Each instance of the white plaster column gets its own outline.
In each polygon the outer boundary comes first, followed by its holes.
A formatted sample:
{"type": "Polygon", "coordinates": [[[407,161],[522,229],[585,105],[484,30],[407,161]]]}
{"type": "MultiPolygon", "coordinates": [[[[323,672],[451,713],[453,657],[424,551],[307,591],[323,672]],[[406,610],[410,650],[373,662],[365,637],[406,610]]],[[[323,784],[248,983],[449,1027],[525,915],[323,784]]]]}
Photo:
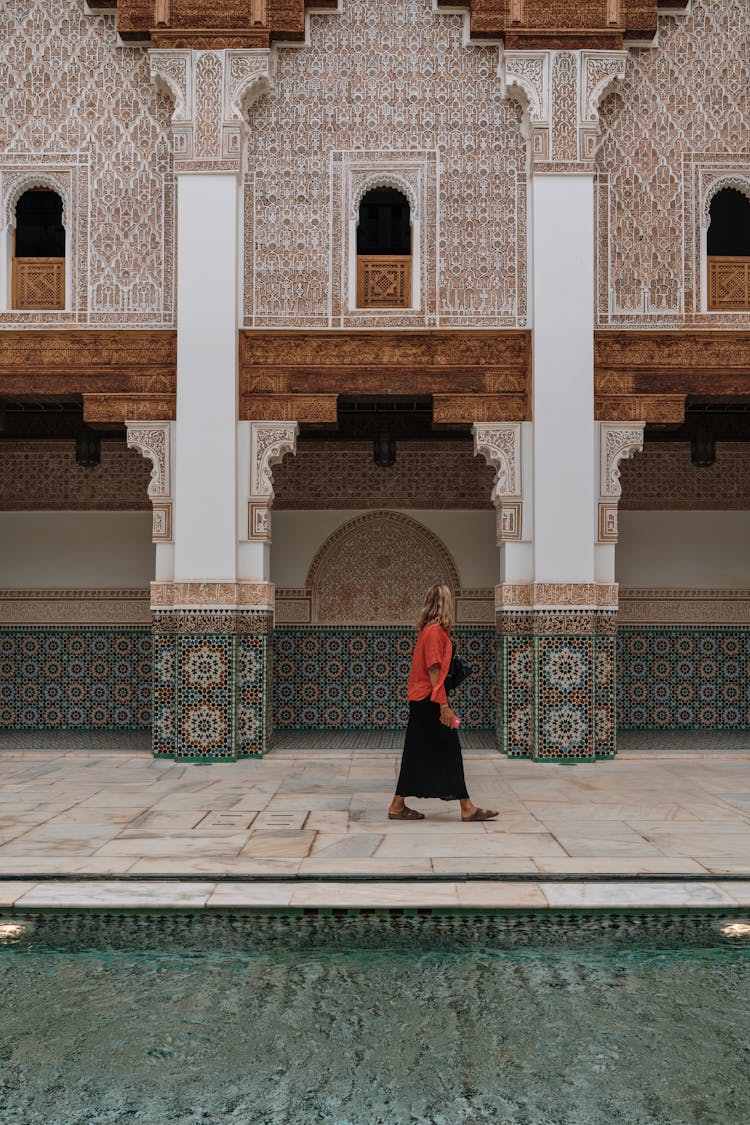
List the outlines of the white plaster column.
{"type": "Polygon", "coordinates": [[[532,222],[533,238],[532,293],[534,326],[532,408],[534,423],[534,580],[544,583],[591,583],[594,579],[594,530],[591,522],[596,490],[591,468],[594,461],[594,336],[594,209],[593,176],[580,175],[535,175],[532,179],[532,222]]]}
{"type": "Polygon", "coordinates": [[[177,385],[175,533],[175,581],[233,582],[237,580],[237,517],[236,486],[238,375],[238,329],[239,179],[236,174],[178,174],[177,385]]]}

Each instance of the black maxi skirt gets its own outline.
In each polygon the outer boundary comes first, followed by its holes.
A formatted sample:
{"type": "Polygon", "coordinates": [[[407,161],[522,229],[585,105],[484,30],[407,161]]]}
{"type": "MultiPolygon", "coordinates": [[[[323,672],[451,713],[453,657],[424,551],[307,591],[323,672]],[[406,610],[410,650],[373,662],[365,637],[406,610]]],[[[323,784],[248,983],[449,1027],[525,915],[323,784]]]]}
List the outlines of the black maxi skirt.
{"type": "Polygon", "coordinates": [[[461,747],[457,730],[447,727],[439,721],[440,706],[427,697],[423,700],[409,703],[409,717],[396,794],[403,797],[436,798],[448,801],[468,798],[464,775],[461,747]]]}

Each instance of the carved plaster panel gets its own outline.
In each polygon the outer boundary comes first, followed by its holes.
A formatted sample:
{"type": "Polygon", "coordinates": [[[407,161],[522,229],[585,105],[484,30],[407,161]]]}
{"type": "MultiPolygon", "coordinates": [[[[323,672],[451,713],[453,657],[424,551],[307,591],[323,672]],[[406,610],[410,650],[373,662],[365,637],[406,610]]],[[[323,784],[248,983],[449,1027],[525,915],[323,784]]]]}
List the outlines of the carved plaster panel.
{"type": "Polygon", "coordinates": [[[523,130],[529,144],[529,158],[533,170],[539,172],[592,172],[599,126],[599,107],[606,96],[624,77],[628,56],[626,51],[505,51],[501,57],[501,78],[506,94],[520,103],[523,111],[523,130]]]}
{"type": "Polygon", "coordinates": [[[601,499],[610,498],[618,501],[621,494],[620,472],[619,463],[643,451],[644,422],[636,425],[613,422],[599,422],[600,455],[599,468],[599,494],[601,499]]]}
{"type": "Polygon", "coordinates": [[[235,50],[217,51],[153,49],[149,51],[151,74],[156,85],[171,97],[174,107],[172,119],[175,169],[179,171],[239,171],[241,159],[246,116],[251,104],[272,85],[273,56],[270,50],[235,50]]]}
{"type": "Polygon", "coordinates": [[[145,423],[130,421],[126,423],[127,447],[136,449],[152,463],[151,477],[148,487],[148,495],[153,504],[153,530],[152,537],[155,542],[170,542],[172,538],[171,453],[171,422],[151,422],[145,423]]]}
{"type": "Polygon", "coordinates": [[[622,489],[620,478],[620,463],[643,451],[643,442],[645,421],[635,425],[607,421],[597,423],[599,438],[599,493],[597,527],[598,541],[616,543],[618,539],[618,507],[622,489]]]}
{"type": "Polygon", "coordinates": [[[446,583],[456,592],[460,587],[455,564],[445,545],[421,523],[401,513],[383,511],[356,517],[342,526],[327,539],[311,564],[306,583],[312,598],[312,622],[317,623],[402,623],[415,620],[421,606],[426,589],[434,582],[446,583]]]}
{"type": "Polygon", "coordinates": [[[736,47],[750,40],[750,9],[747,4],[715,0],[700,0],[681,18],[661,20],[657,50],[633,52],[618,96],[610,99],[602,109],[602,134],[597,151],[598,179],[598,324],[646,328],[670,323],[747,327],[749,313],[706,313],[700,257],[704,251],[705,215],[713,185],[725,177],[745,181],[750,168],[747,152],[747,121],[750,116],[750,56],[736,47]]]}
{"type": "Polygon", "coordinates": [[[310,15],[309,45],[302,52],[278,51],[275,86],[251,109],[245,188],[245,324],[249,327],[342,327],[342,316],[353,326],[524,326],[526,322],[527,191],[524,146],[517,107],[504,98],[497,81],[497,46],[464,47],[461,14],[435,14],[431,0],[385,3],[380,0],[344,0],[335,16],[310,15]],[[401,186],[419,207],[422,289],[419,312],[349,316],[341,301],[346,271],[345,243],[353,198],[346,185],[347,163],[359,161],[357,191],[372,176],[401,176],[401,186]]]}
{"type": "Polygon", "coordinates": [[[248,508],[248,539],[271,543],[271,520],[270,509],[274,498],[273,477],[272,467],[280,464],[288,453],[295,454],[299,429],[298,422],[276,421],[252,421],[250,425],[250,492],[248,508]]]}
{"type": "Polygon", "coordinates": [[[174,253],[174,188],[169,160],[169,111],[151,87],[145,53],[140,49],[118,47],[113,14],[87,15],[83,4],[41,0],[0,4],[0,72],[5,76],[0,88],[0,158],[4,227],[20,192],[34,181],[59,191],[64,201],[68,256],[69,309],[64,312],[7,312],[0,314],[0,324],[61,325],[78,323],[127,327],[170,325],[173,319],[174,253]]]}
{"type": "Polygon", "coordinates": [[[479,424],[473,426],[475,452],[497,469],[492,494],[492,500],[496,507],[503,497],[518,498],[522,497],[521,456],[521,423],[493,423],[479,424]]]}

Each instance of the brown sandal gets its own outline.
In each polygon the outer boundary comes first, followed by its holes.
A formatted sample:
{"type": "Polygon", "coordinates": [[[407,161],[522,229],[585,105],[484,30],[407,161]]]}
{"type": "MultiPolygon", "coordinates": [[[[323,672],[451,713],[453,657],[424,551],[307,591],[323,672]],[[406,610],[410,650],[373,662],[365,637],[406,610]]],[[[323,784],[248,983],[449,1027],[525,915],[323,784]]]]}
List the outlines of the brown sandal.
{"type": "Polygon", "coordinates": [[[405,807],[400,813],[394,813],[388,812],[388,818],[392,820],[420,820],[425,819],[425,815],[411,808],[405,807]]]}
{"type": "Polygon", "coordinates": [[[470,816],[461,818],[463,822],[475,822],[492,820],[499,815],[499,811],[477,808],[470,816]]]}

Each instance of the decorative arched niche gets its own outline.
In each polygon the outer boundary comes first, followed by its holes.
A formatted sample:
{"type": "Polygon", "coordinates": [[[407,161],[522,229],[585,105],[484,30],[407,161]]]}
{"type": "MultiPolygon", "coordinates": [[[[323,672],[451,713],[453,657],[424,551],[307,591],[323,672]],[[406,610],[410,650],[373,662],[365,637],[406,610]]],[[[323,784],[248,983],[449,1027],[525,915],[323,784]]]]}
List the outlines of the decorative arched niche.
{"type": "Polygon", "coordinates": [[[436,581],[450,586],[456,596],[459,591],[459,579],[454,560],[442,541],[423,525],[403,513],[380,511],[359,516],[347,522],[329,537],[313,559],[307,578],[312,600],[312,622],[320,624],[400,625],[413,623],[419,613],[426,588],[436,581]]]}
{"type": "Polygon", "coordinates": [[[718,176],[712,181],[702,200],[702,237],[701,256],[703,260],[705,307],[711,312],[750,312],[750,176],[733,173],[718,176]]]}
{"type": "Polygon", "coordinates": [[[10,307],[15,310],[36,312],[65,310],[67,303],[66,261],[69,249],[66,222],[70,207],[66,183],[62,178],[53,174],[35,171],[12,178],[3,205],[5,223],[10,241],[10,307]]]}

